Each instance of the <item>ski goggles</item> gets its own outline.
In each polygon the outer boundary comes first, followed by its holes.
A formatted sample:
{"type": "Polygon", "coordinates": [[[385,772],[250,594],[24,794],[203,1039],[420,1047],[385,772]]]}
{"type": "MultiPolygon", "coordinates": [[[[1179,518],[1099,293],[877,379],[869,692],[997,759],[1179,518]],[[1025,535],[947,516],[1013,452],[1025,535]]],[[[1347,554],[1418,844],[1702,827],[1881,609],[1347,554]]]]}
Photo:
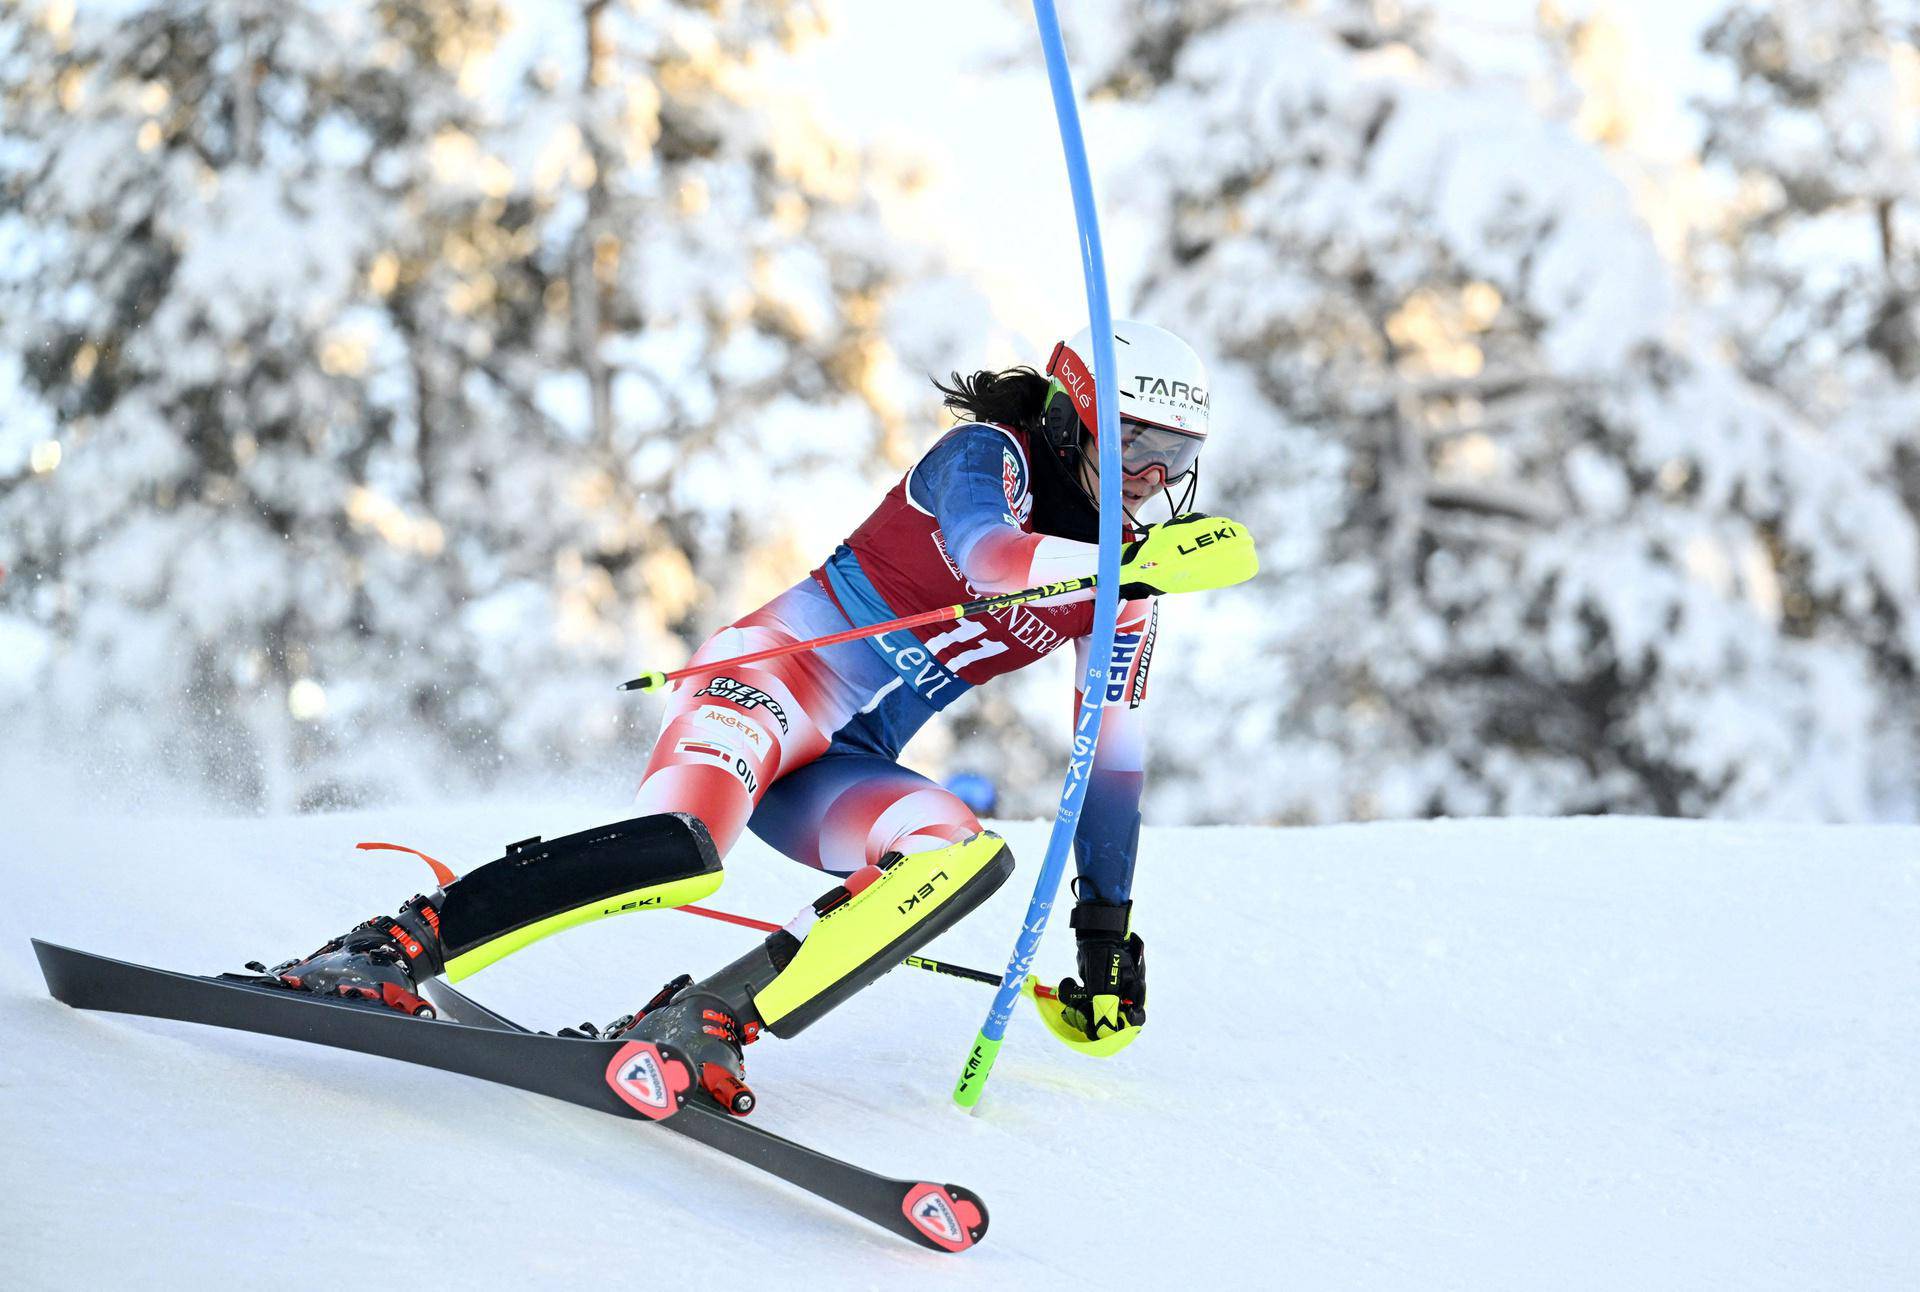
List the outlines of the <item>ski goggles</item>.
{"type": "Polygon", "coordinates": [[[1183,476],[1193,469],[1204,442],[1199,436],[1124,416],[1120,421],[1122,473],[1131,478],[1142,479],[1164,484],[1183,476]]]}

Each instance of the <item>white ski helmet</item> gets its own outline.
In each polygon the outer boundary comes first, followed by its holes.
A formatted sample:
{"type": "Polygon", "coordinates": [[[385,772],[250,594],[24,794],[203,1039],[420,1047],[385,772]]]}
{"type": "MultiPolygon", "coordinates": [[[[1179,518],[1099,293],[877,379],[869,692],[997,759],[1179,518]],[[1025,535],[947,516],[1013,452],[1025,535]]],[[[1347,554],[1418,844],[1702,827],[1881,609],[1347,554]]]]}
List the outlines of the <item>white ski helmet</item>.
{"type": "MultiPolygon", "coordinates": [[[[1200,358],[1186,342],[1161,327],[1129,320],[1114,320],[1123,473],[1136,478],[1158,474],[1162,486],[1186,475],[1195,465],[1209,429],[1208,379],[1200,358]]],[[[1051,382],[1043,424],[1048,443],[1058,450],[1091,451],[1098,438],[1090,328],[1084,328],[1071,339],[1056,346],[1045,371],[1051,382]]]]}

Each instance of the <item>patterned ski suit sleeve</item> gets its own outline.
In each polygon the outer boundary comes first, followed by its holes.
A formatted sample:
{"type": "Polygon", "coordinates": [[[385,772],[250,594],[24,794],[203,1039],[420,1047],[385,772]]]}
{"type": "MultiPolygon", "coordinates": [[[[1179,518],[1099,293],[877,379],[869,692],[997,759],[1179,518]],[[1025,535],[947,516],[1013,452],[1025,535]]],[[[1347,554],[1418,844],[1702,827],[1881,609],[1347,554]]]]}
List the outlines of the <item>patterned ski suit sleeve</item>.
{"type": "Polygon", "coordinates": [[[969,582],[985,594],[1008,592],[1093,574],[1097,564],[1096,545],[1027,532],[1015,514],[1030,493],[1029,466],[1022,446],[1009,434],[990,425],[967,425],[954,430],[924,457],[909,479],[909,497],[916,506],[935,515],[951,556],[969,582]]]}
{"type": "MultiPolygon", "coordinates": [[[[1157,600],[1147,599],[1122,603],[1107,674],[1107,702],[1091,769],[1087,794],[1074,841],[1081,896],[1116,903],[1129,900],[1141,819],[1139,807],[1144,781],[1145,719],[1139,707],[1144,700],[1149,666],[1157,628],[1157,600]]],[[[1077,643],[1077,676],[1085,676],[1089,640],[1082,637],[1077,643]]]]}

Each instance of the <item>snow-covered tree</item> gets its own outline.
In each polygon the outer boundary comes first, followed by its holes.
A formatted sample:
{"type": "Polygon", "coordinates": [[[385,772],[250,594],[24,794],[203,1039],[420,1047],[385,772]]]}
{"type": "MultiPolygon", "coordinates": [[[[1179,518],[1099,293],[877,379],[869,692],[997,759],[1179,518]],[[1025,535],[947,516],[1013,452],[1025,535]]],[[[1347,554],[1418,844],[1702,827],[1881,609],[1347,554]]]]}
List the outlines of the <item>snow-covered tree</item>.
{"type": "Polygon", "coordinates": [[[884,337],[890,286],[906,267],[884,249],[862,164],[761,88],[755,65],[813,22],[807,7],[764,2],[550,5],[510,0],[174,0],[103,7],[26,4],[0,30],[0,386],[15,407],[0,443],[0,611],[40,626],[55,644],[13,720],[84,733],[87,746],[214,779],[242,802],[334,802],[402,777],[595,757],[635,761],[642,710],[615,704],[610,685],[632,668],[681,657],[690,641],[803,569],[824,540],[819,511],[788,506],[793,491],[829,508],[904,453],[905,382],[884,337]]]}
{"type": "MultiPolygon", "coordinates": [[[[1725,193],[1714,219],[1693,242],[1699,286],[1733,339],[1743,372],[1797,412],[1835,452],[1896,492],[1909,518],[1920,513],[1920,236],[1920,9],[1872,0],[1791,0],[1765,6],[1733,4],[1706,28],[1703,47],[1730,72],[1724,89],[1695,103],[1705,123],[1702,159],[1725,193]]],[[[1862,536],[1888,558],[1881,578],[1843,598],[1821,586],[1788,592],[1810,617],[1845,616],[1873,653],[1873,664],[1886,692],[1884,722],[1906,726],[1906,756],[1887,759],[1882,774],[1910,797],[1916,780],[1912,750],[1920,747],[1920,696],[1915,690],[1917,656],[1909,609],[1920,591],[1904,563],[1904,527],[1892,526],[1862,536]]]]}
{"type": "Polygon", "coordinates": [[[1920,219],[1920,10],[1871,0],[1786,0],[1763,6],[1735,4],[1708,27],[1703,45],[1733,73],[1728,91],[1699,103],[1706,124],[1703,158],[1728,172],[1737,187],[1704,255],[1738,292],[1728,316],[1741,330],[1743,360],[1751,374],[1786,390],[1804,387],[1803,401],[1825,412],[1850,401],[1860,386],[1920,380],[1920,275],[1915,228],[1920,219]]]}
{"type": "Polygon", "coordinates": [[[1214,433],[1203,486],[1209,507],[1245,517],[1262,538],[1267,572],[1186,636],[1181,604],[1169,606],[1153,701],[1179,717],[1160,724],[1152,778],[1161,814],[1322,819],[1374,814],[1625,810],[1854,816],[1876,807],[1876,759],[1887,736],[1874,652],[1887,640],[1914,641],[1915,529],[1890,481],[1724,359],[1720,336],[1675,288],[1674,273],[1602,152],[1508,84],[1480,82],[1430,44],[1430,26],[1398,4],[1143,3],[1102,47],[1097,81],[1111,94],[1147,101],[1169,128],[1119,188],[1147,204],[1163,233],[1136,309],[1189,334],[1215,362],[1214,433]]]}

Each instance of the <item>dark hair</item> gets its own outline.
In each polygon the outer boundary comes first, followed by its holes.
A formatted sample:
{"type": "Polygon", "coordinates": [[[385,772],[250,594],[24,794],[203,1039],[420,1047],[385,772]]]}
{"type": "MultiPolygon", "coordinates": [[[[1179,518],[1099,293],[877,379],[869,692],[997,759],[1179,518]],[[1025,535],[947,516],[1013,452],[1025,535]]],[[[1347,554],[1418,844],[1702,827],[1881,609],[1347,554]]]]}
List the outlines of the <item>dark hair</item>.
{"type": "Polygon", "coordinates": [[[1000,371],[976,371],[970,377],[953,371],[951,386],[936,379],[932,382],[944,397],[944,404],[964,420],[999,423],[1016,427],[1029,427],[1038,422],[1044,410],[1050,381],[1031,367],[1020,366],[1000,371]]]}

